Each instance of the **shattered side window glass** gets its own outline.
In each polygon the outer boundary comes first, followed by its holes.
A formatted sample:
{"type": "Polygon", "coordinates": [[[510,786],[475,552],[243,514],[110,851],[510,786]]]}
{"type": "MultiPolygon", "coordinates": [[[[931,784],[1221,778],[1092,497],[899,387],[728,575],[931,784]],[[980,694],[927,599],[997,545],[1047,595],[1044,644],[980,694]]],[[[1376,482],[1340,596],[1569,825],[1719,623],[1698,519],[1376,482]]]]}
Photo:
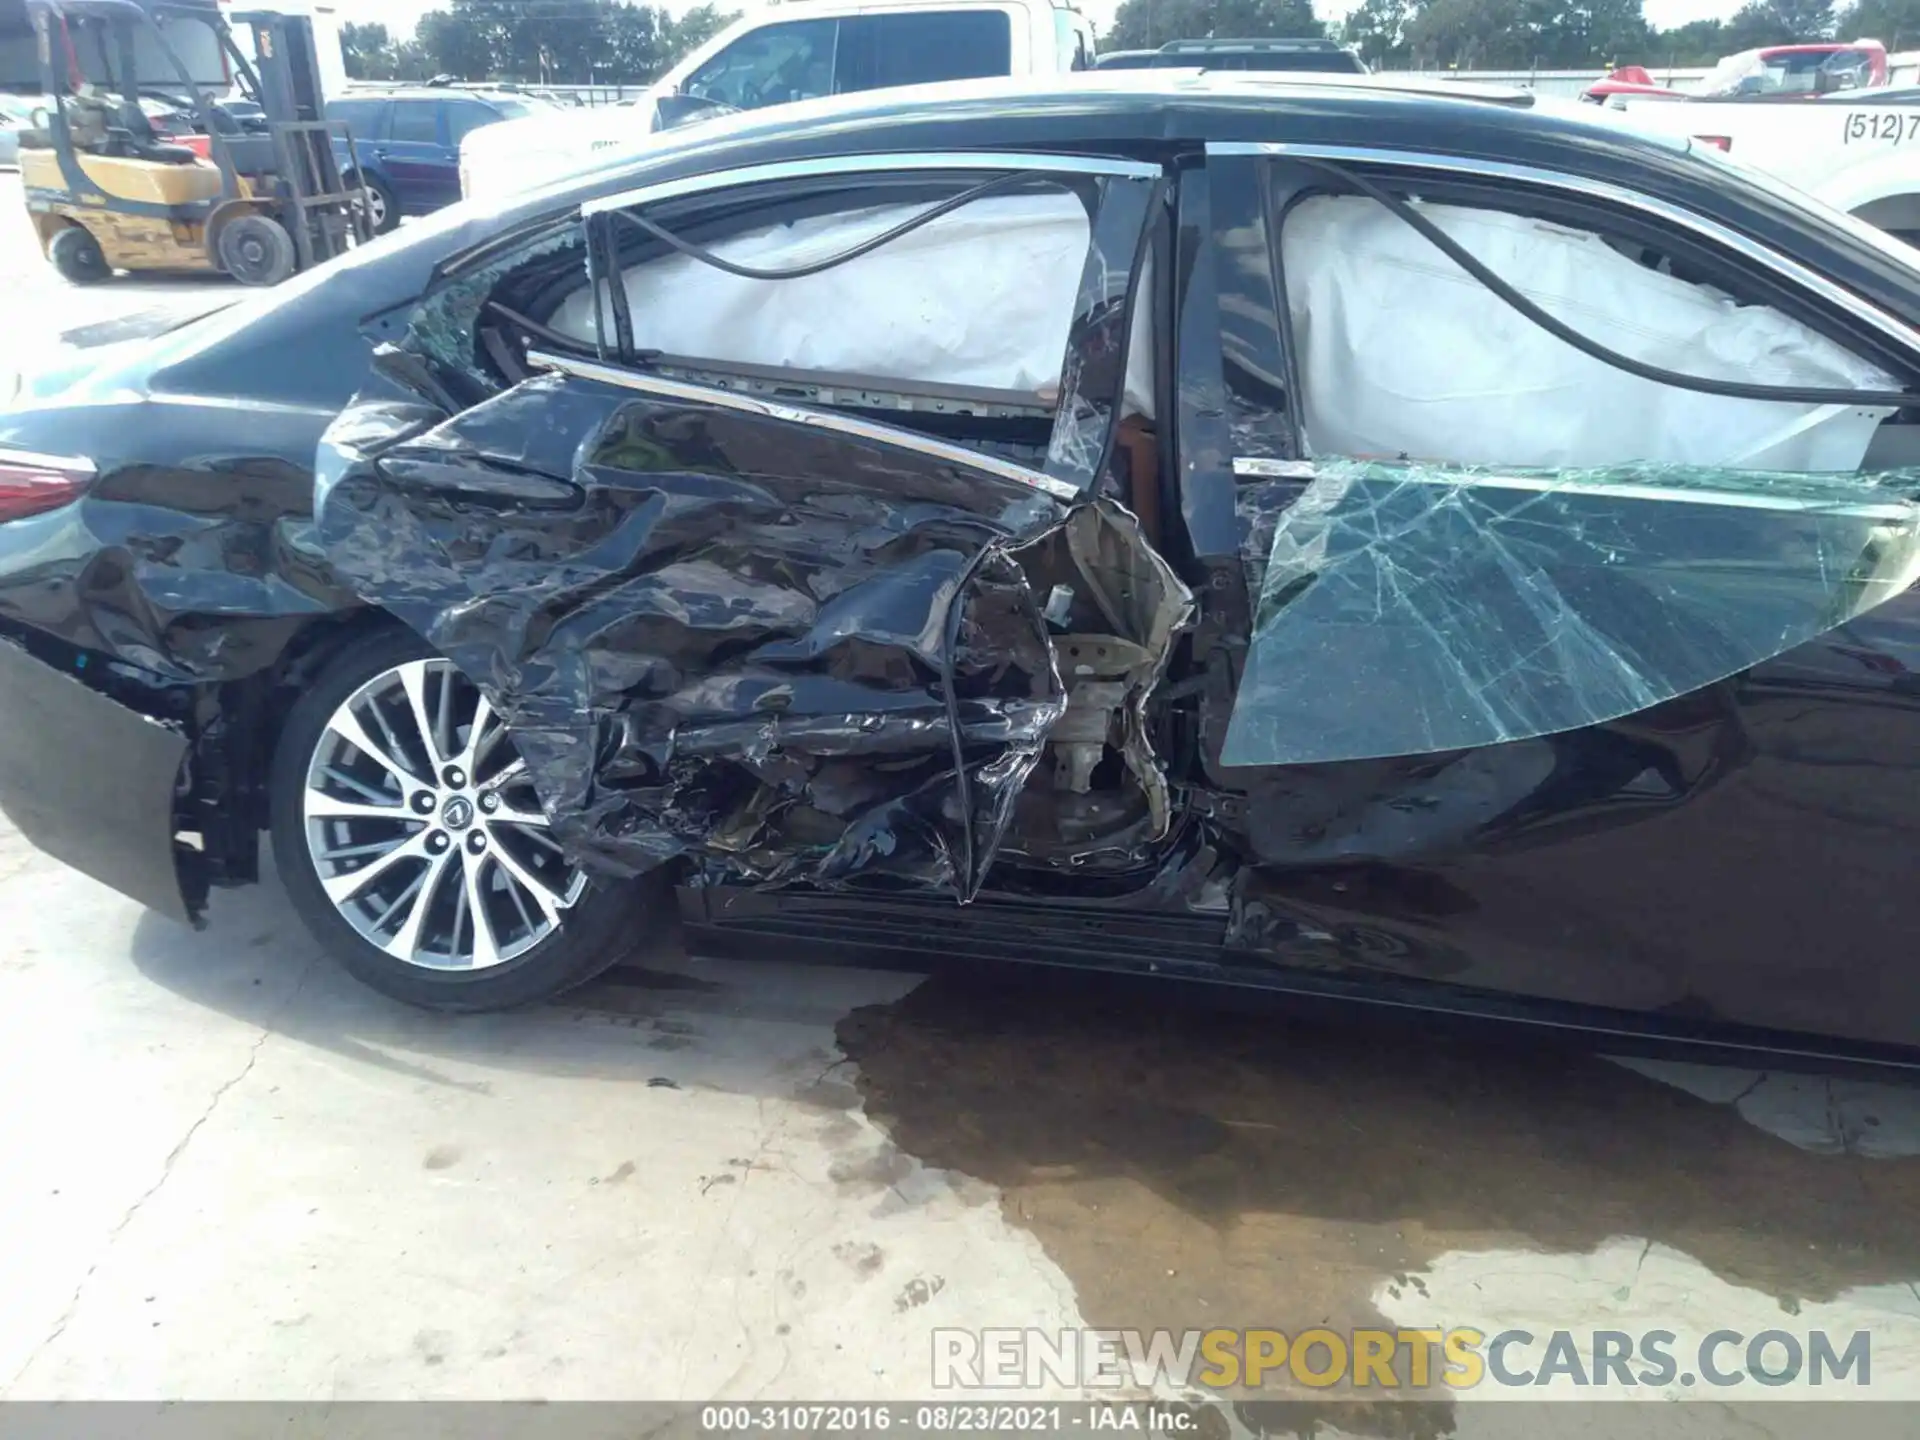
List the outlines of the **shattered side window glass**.
{"type": "MultiPolygon", "coordinates": [[[[1247,662],[1221,760],[1237,766],[1319,763],[1453,750],[1568,731],[1625,716],[1724,679],[1842,625],[1907,589],[1920,573],[1920,469],[1854,474],[1795,474],[1653,464],[1545,472],[1357,461],[1314,462],[1306,488],[1273,482],[1246,486],[1245,500],[1270,492],[1277,517],[1246,516],[1255,535],[1272,528],[1247,662]]],[[[1280,461],[1257,472],[1282,481],[1280,461]]]]}
{"type": "Polygon", "coordinates": [[[410,318],[404,347],[429,359],[443,379],[457,378],[471,393],[465,397],[472,404],[499,389],[500,379],[482,366],[476,347],[476,337],[486,310],[516,289],[535,286],[558,275],[585,274],[586,254],[584,231],[576,221],[569,219],[536,229],[520,243],[506,246],[484,263],[466,269],[431,289],[410,318]]]}

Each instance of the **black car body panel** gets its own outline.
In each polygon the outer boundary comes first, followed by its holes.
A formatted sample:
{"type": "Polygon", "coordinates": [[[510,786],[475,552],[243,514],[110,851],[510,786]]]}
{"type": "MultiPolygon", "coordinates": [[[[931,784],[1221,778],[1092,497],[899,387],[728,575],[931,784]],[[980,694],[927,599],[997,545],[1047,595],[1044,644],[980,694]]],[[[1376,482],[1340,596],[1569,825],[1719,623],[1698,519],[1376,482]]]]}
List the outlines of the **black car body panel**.
{"type": "Polygon", "coordinates": [[[189,922],[197,906],[183,893],[174,854],[176,786],[188,751],[185,715],[150,716],[126,703],[127,692],[142,689],[142,677],[123,673],[99,688],[84,669],[71,675],[29,652],[20,639],[0,634],[0,726],[9,740],[0,750],[0,794],[5,795],[6,813],[23,836],[38,848],[169,917],[189,922]]]}
{"type": "MultiPolygon", "coordinates": [[[[1910,593],[1693,691],[1598,724],[1474,748],[1307,765],[1232,766],[1222,756],[1259,593],[1260,534],[1234,461],[1299,458],[1280,301],[1249,248],[1268,216],[1210,141],[1316,146],[1558,171],[1699,215],[1829,280],[1902,327],[1920,324],[1913,271],[1871,239],[1700,157],[1595,117],[1391,84],[1171,80],[1147,75],[1047,92],[991,85],[928,98],[890,97],[714,123],[487,212],[460,206],[285,288],[132,348],[0,418],[0,445],[92,458],[101,480],[77,506],[0,526],[0,625],[31,642],[7,662],[62,672],[32,689],[144,685],[171,741],[128,748],[138,793],[177,792],[171,826],[208,836],[174,906],[115,837],[44,833],[46,848],[161,909],[196,911],[200,886],[247,879],[261,768],[243,736],[336,638],[396,616],[458,662],[511,721],[571,852],[606,874],[683,863],[698,921],[753,934],[889,935],[941,913],[964,950],[1014,957],[1048,905],[1064,950],[1129,968],[1448,1007],[1634,1012],[1691,1032],[1706,1024],[1904,1044],[1920,1042],[1920,987],[1901,958],[1920,915],[1911,883],[1920,600],[1910,593]],[[1162,260],[1155,291],[1133,290],[1134,251],[1081,298],[1063,426],[1080,430],[1034,471],[1059,489],[811,424],[805,413],[625,387],[585,366],[502,384],[473,338],[493,288],[535,262],[582,266],[581,204],[689,176],[821,157],[972,151],[1112,157],[1160,168],[1172,208],[1140,210],[1132,237],[1162,260]],[[1011,842],[1018,794],[1066,707],[1041,584],[1021,556],[1088,514],[1198,597],[1142,685],[1134,735],[1169,804],[1091,866],[1011,842]],[[1134,306],[1155,308],[1177,462],[1166,469],[1152,548],[1110,486],[1117,378],[1103,374],[1134,306]]],[[[0,802],[27,832],[40,794],[91,783],[65,747],[42,747],[32,769],[0,767],[0,802]]],[[[1914,346],[1886,331],[1861,342],[1912,366],[1914,346]]]]}

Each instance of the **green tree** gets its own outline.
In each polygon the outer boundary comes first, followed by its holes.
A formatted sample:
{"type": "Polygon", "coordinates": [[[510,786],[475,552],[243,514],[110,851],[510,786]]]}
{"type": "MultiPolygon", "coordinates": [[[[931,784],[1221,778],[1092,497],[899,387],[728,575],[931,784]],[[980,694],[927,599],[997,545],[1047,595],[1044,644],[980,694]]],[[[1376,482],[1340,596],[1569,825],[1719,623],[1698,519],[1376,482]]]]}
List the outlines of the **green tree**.
{"type": "MultiPolygon", "coordinates": [[[[1687,67],[1710,65],[1733,50],[1726,42],[1723,23],[1716,18],[1691,22],[1654,36],[1645,62],[1662,66],[1687,67]]],[[[1628,56],[1622,55],[1617,59],[1622,63],[1632,63],[1628,56]]]]}
{"type": "Polygon", "coordinates": [[[1521,52],[1514,64],[1547,68],[1571,68],[1610,63],[1620,56],[1645,54],[1653,35],[1643,16],[1641,0],[1527,0],[1522,9],[1521,33],[1515,37],[1521,52]]]}
{"type": "Polygon", "coordinates": [[[595,79],[610,78],[627,84],[652,79],[671,64],[671,53],[668,43],[669,18],[664,10],[642,5],[617,4],[610,7],[605,24],[606,46],[591,68],[595,79]]]}
{"type": "Polygon", "coordinates": [[[1820,40],[1831,36],[1834,29],[1833,0],[1750,0],[1726,22],[1723,37],[1727,54],[1763,46],[1820,40]]]}
{"type": "Polygon", "coordinates": [[[1857,0],[1839,16],[1835,32],[1845,39],[1870,38],[1881,40],[1890,50],[1920,48],[1920,0],[1857,0]]]}
{"type": "Polygon", "coordinates": [[[1417,0],[1363,0],[1346,17],[1340,29],[1340,41],[1356,50],[1367,64],[1375,69],[1404,66],[1411,58],[1411,48],[1408,37],[1410,27],[1418,12],[1417,0]]]}
{"type": "Polygon", "coordinates": [[[398,48],[383,23],[348,23],[341,25],[340,41],[346,73],[350,78],[365,80],[390,80],[396,78],[398,67],[398,48]]]}
{"type": "Polygon", "coordinates": [[[1523,43],[1523,11],[1525,0],[1431,0],[1410,23],[1406,38],[1415,58],[1426,68],[1506,68],[1528,64],[1523,43]]]}
{"type": "Polygon", "coordinates": [[[1314,16],[1310,0],[1123,0],[1102,43],[1101,49],[1155,49],[1173,40],[1219,38],[1322,38],[1326,27],[1314,16]]]}
{"type": "Polygon", "coordinates": [[[1582,68],[1641,59],[1653,45],[1653,35],[1644,18],[1640,0],[1430,0],[1406,27],[1406,46],[1421,64],[1443,68],[1582,68]]]}
{"type": "Polygon", "coordinates": [[[505,78],[494,73],[492,39],[486,27],[479,23],[470,6],[457,6],[451,10],[431,11],[421,17],[413,39],[422,79],[444,74],[467,80],[505,78]]]}
{"type": "Polygon", "coordinates": [[[709,2],[692,7],[677,19],[668,21],[665,26],[665,65],[669,66],[711,38],[735,19],[738,12],[723,12],[709,2]]]}
{"type": "Polygon", "coordinates": [[[654,78],[688,50],[710,37],[734,18],[708,3],[697,6],[675,21],[664,8],[615,0],[454,0],[448,8],[426,13],[409,42],[392,47],[391,70],[396,78],[425,79],[444,74],[467,80],[505,80],[536,83],[643,83],[654,78]]]}

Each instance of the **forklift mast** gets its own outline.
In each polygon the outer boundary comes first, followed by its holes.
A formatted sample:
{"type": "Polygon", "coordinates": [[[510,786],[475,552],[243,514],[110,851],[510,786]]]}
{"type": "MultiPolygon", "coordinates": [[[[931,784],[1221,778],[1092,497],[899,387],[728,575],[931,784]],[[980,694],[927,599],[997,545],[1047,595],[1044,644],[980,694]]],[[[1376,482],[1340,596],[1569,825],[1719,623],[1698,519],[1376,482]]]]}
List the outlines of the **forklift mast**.
{"type": "Polygon", "coordinates": [[[364,189],[346,184],[333,144],[334,132],[343,134],[351,158],[354,145],[342,122],[328,122],[312,21],[307,16],[269,11],[235,12],[231,22],[248,30],[252,41],[254,82],[273,141],[279,195],[288,208],[287,226],[295,241],[301,269],[344,252],[352,244],[370,239],[364,189]]]}
{"type": "Polygon", "coordinates": [[[260,103],[271,120],[293,122],[323,121],[325,100],[311,21],[303,16],[261,11],[237,12],[231,19],[250,33],[256,70],[261,89],[260,103]]]}

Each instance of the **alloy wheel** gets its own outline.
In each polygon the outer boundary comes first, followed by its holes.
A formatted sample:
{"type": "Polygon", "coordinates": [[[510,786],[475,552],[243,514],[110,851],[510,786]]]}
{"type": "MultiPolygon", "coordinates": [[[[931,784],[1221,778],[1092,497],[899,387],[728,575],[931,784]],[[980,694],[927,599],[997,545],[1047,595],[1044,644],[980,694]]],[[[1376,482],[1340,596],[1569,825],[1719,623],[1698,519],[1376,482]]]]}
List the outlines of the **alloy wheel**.
{"type": "Polygon", "coordinates": [[[362,937],[395,959],[434,970],[480,970],[511,961],[554,933],[587,886],[586,875],[565,859],[506,727],[477,688],[449,661],[434,659],[403,663],[368,680],[333,712],[310,759],[302,803],[305,837],[323,892],[362,937]]]}

